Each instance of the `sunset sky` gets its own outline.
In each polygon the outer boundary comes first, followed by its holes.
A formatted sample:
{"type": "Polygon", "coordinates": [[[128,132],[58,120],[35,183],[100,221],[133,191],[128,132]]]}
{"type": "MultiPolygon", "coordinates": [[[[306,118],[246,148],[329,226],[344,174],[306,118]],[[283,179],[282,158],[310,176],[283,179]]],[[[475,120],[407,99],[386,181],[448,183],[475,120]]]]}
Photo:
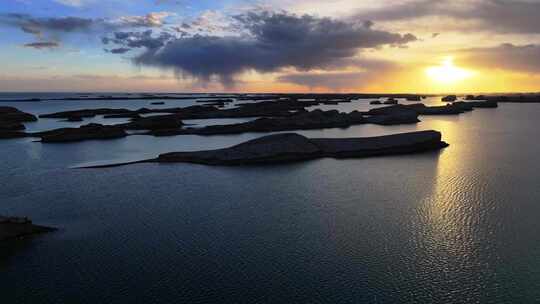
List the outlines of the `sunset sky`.
{"type": "Polygon", "coordinates": [[[405,93],[486,92],[540,92],[540,0],[279,0],[259,1],[237,0],[38,0],[2,0],[0,4],[0,91],[65,91],[268,92],[401,92],[405,93]]]}

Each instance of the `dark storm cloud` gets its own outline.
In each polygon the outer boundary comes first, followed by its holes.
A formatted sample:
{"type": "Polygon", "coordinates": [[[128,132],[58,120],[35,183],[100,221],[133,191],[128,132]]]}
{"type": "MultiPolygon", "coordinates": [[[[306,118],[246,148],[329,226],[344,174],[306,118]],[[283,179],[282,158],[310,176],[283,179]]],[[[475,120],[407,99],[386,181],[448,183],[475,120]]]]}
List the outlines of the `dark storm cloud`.
{"type": "Polygon", "coordinates": [[[540,73],[540,45],[535,44],[527,45],[522,45],[504,44],[496,47],[486,48],[474,48],[461,51],[464,57],[462,61],[468,65],[485,68],[492,68],[529,73],[540,73]]]}
{"type": "Polygon", "coordinates": [[[60,46],[59,43],[55,42],[36,42],[32,43],[24,44],[23,46],[28,48],[41,49],[47,49],[56,48],[60,46]]]}
{"type": "Polygon", "coordinates": [[[130,51],[132,49],[128,48],[113,48],[115,49],[106,50],[104,51],[114,54],[124,54],[130,51]]]}
{"type": "Polygon", "coordinates": [[[37,18],[24,14],[5,14],[0,16],[0,24],[9,25],[18,27],[24,32],[36,35],[40,35],[46,32],[55,32],[59,33],[64,32],[64,33],[82,31],[88,31],[97,21],[92,19],[73,17],[47,18],[37,18]]]}
{"type": "Polygon", "coordinates": [[[123,47],[132,49],[135,48],[145,48],[149,50],[153,50],[162,47],[169,41],[176,37],[167,32],[162,32],[158,35],[153,35],[153,30],[147,30],[143,32],[116,32],[112,34],[112,37],[106,37],[102,38],[102,42],[105,44],[113,43],[118,45],[122,45],[123,47]]]}
{"type": "Polygon", "coordinates": [[[424,17],[435,16],[441,16],[455,18],[462,21],[470,21],[477,22],[480,29],[490,31],[505,33],[540,33],[540,1],[506,0],[469,0],[465,1],[447,0],[416,0],[399,4],[386,6],[380,9],[360,12],[356,17],[366,20],[385,21],[391,21],[406,20],[424,17]]]}
{"type": "Polygon", "coordinates": [[[26,14],[0,14],[0,25],[16,27],[26,33],[32,34],[39,38],[43,38],[44,35],[56,37],[68,33],[89,33],[98,34],[107,33],[112,31],[130,28],[155,28],[163,26],[165,18],[171,14],[166,12],[148,13],[143,16],[130,16],[122,17],[116,20],[99,18],[95,19],[75,17],[70,16],[66,17],[54,17],[46,18],[36,17],[26,14]]]}
{"type": "Polygon", "coordinates": [[[123,46],[132,48],[145,47],[144,51],[134,59],[135,64],[170,69],[180,74],[186,74],[201,80],[207,80],[217,76],[224,84],[232,84],[235,76],[245,71],[254,70],[261,72],[271,72],[286,68],[295,68],[299,70],[326,69],[346,66],[350,64],[354,56],[362,49],[376,48],[386,45],[400,46],[418,39],[409,33],[404,35],[373,29],[373,23],[353,23],[327,18],[320,18],[306,15],[300,16],[283,13],[261,12],[235,16],[236,26],[242,34],[235,36],[209,36],[197,35],[180,38],[163,33],[156,37],[146,33],[118,33],[107,42],[114,42],[123,46]]]}

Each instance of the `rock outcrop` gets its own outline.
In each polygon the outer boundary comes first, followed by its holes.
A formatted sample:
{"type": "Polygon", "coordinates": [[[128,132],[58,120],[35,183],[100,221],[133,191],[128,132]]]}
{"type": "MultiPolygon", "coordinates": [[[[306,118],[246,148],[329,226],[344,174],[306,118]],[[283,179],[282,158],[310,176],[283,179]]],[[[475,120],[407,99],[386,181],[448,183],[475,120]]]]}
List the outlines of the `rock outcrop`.
{"type": "Polygon", "coordinates": [[[37,117],[31,114],[23,112],[13,107],[0,107],[0,139],[12,138],[23,137],[27,135],[22,131],[26,129],[23,123],[26,122],[32,122],[37,121],[37,117]]]}
{"type": "Polygon", "coordinates": [[[292,111],[303,109],[312,104],[302,103],[290,103],[281,101],[278,103],[268,103],[264,102],[258,103],[241,104],[238,108],[225,109],[221,110],[212,105],[197,105],[180,108],[172,108],[152,109],[142,108],[137,110],[119,109],[88,109],[73,111],[66,111],[41,115],[40,118],[57,118],[68,119],[71,117],[80,117],[87,118],[102,115],[106,118],[135,118],[138,116],[148,114],[174,114],[180,119],[205,119],[228,118],[265,117],[278,117],[293,115],[292,111]]]}
{"type": "Polygon", "coordinates": [[[11,239],[21,238],[27,236],[49,232],[55,231],[57,229],[52,228],[34,225],[30,219],[26,218],[22,218],[6,217],[0,216],[0,241],[3,241],[11,239]]]}
{"type": "Polygon", "coordinates": [[[1,108],[0,106],[0,121],[11,122],[32,122],[37,121],[37,117],[31,114],[23,112],[13,107],[6,107],[2,106],[1,108]]]}
{"type": "Polygon", "coordinates": [[[124,124],[116,125],[114,126],[128,130],[154,130],[173,129],[177,129],[182,127],[183,123],[181,119],[176,115],[173,114],[169,115],[161,115],[145,117],[140,117],[132,119],[132,121],[124,124]]]}
{"type": "MultiPolygon", "coordinates": [[[[152,132],[157,132],[166,130],[179,131],[183,124],[182,120],[176,115],[171,114],[169,115],[162,115],[146,117],[136,117],[130,122],[122,124],[112,125],[90,124],[84,125],[78,128],[62,128],[41,132],[31,133],[27,134],[23,133],[25,136],[40,137],[43,143],[53,143],[72,142],[90,140],[101,140],[122,138],[128,136],[127,130],[148,130],[152,132]]],[[[13,133],[13,136],[18,135],[13,133]]]]}
{"type": "Polygon", "coordinates": [[[410,96],[406,97],[406,100],[409,101],[420,101],[422,100],[422,96],[418,95],[412,95],[414,96],[410,96]]]}
{"type": "Polygon", "coordinates": [[[54,118],[63,119],[84,118],[90,118],[94,117],[98,115],[108,115],[119,114],[130,113],[132,110],[124,109],[118,109],[101,108],[97,109],[86,109],[70,111],[66,111],[40,115],[39,118],[54,118]]]}
{"type": "Polygon", "coordinates": [[[320,129],[327,128],[345,128],[354,125],[370,123],[384,125],[407,124],[419,122],[418,115],[414,112],[410,111],[406,113],[400,112],[374,117],[366,117],[356,110],[350,113],[341,113],[336,110],[325,111],[319,110],[307,111],[303,110],[286,117],[261,118],[251,121],[242,123],[226,125],[213,125],[200,128],[189,128],[173,130],[159,130],[148,133],[157,136],[184,135],[207,135],[234,134],[250,132],[274,132],[298,130],[320,129]]]}
{"type": "Polygon", "coordinates": [[[98,140],[122,138],[128,135],[124,129],[114,126],[106,126],[99,124],[87,124],[89,125],[84,125],[78,128],[62,128],[49,131],[34,133],[30,135],[40,137],[42,142],[47,143],[55,143],[72,142],[88,140],[98,140]]]}
{"type": "Polygon", "coordinates": [[[499,104],[495,101],[467,101],[469,102],[457,101],[459,102],[454,102],[453,105],[456,106],[460,107],[464,109],[485,108],[497,108],[499,104]]]}
{"type": "Polygon", "coordinates": [[[444,106],[427,106],[421,103],[406,105],[397,105],[372,109],[363,114],[374,116],[385,115],[396,115],[400,113],[408,113],[413,112],[419,115],[457,115],[474,109],[475,108],[497,108],[497,102],[481,102],[458,102],[450,103],[444,106]]]}
{"type": "Polygon", "coordinates": [[[492,102],[509,103],[540,103],[540,94],[515,94],[513,95],[489,95],[467,96],[467,100],[472,100],[492,102]]]}
{"type": "Polygon", "coordinates": [[[450,96],[446,96],[441,99],[444,102],[453,102],[457,100],[457,96],[455,95],[448,95],[450,96]]]}
{"type": "Polygon", "coordinates": [[[325,139],[319,138],[310,139],[295,133],[291,133],[271,135],[246,142],[229,148],[194,152],[181,152],[162,154],[156,159],[150,161],[164,163],[185,162],[212,165],[240,165],[278,163],[297,161],[327,157],[338,158],[355,158],[384,155],[417,153],[444,148],[449,145],[441,140],[441,133],[434,131],[421,131],[416,132],[366,138],[325,139]]]}

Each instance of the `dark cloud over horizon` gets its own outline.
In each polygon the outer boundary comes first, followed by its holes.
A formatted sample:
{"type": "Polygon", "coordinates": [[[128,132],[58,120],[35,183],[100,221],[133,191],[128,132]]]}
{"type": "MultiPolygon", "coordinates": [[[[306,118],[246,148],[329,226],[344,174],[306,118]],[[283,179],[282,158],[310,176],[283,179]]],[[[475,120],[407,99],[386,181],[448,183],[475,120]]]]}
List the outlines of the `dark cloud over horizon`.
{"type": "Polygon", "coordinates": [[[156,36],[149,32],[118,32],[103,41],[108,43],[112,42],[123,47],[142,48],[142,52],[132,60],[135,64],[174,70],[179,75],[188,75],[206,82],[215,76],[226,85],[232,84],[235,77],[245,71],[272,72],[285,68],[294,68],[301,71],[316,69],[334,69],[354,64],[354,57],[362,50],[382,47],[386,45],[399,46],[418,40],[414,35],[393,33],[374,29],[372,23],[353,23],[327,18],[321,18],[307,15],[299,16],[282,12],[277,13],[263,12],[252,13],[235,16],[236,26],[242,34],[225,36],[195,35],[187,37],[176,37],[164,32],[156,36]]]}
{"type": "Polygon", "coordinates": [[[38,49],[49,49],[56,48],[60,46],[59,43],[55,42],[35,42],[31,43],[28,43],[23,45],[24,47],[38,49]]]}
{"type": "Polygon", "coordinates": [[[42,36],[46,32],[61,33],[65,33],[90,30],[95,23],[100,21],[94,19],[75,17],[42,18],[38,18],[25,14],[4,14],[0,16],[0,24],[13,26],[19,28],[24,32],[38,36],[42,36]]]}
{"type": "Polygon", "coordinates": [[[64,17],[36,17],[31,15],[14,13],[0,14],[0,25],[14,27],[19,29],[23,32],[32,35],[37,39],[41,41],[54,41],[59,44],[63,35],[73,33],[83,33],[97,35],[101,35],[118,30],[130,28],[158,28],[164,25],[163,19],[171,14],[163,11],[157,13],[150,13],[143,16],[126,16],[115,20],[100,18],[86,18],[70,16],[64,17]]]}

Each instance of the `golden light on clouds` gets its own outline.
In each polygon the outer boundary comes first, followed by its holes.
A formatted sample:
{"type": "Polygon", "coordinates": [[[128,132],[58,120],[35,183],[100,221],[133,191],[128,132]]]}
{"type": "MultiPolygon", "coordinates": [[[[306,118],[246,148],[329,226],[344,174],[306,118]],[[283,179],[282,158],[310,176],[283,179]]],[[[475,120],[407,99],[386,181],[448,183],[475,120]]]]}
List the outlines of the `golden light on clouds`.
{"type": "Polygon", "coordinates": [[[433,66],[426,68],[425,72],[428,77],[434,82],[439,84],[443,84],[452,85],[457,83],[468,79],[474,76],[476,72],[455,66],[453,59],[453,57],[447,57],[437,66],[433,66]]]}

